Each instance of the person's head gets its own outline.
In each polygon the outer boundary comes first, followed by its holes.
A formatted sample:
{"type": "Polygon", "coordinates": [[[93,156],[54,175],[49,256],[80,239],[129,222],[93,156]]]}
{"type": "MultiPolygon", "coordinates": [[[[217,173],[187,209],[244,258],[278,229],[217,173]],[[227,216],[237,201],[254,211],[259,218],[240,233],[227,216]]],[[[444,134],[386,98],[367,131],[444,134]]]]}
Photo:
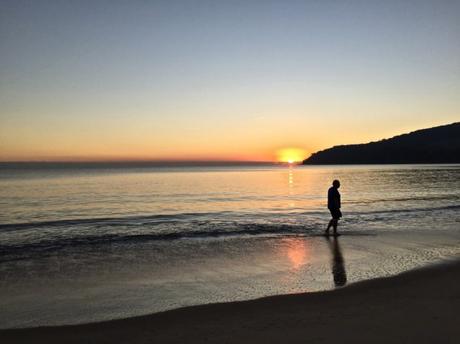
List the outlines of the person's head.
{"type": "Polygon", "coordinates": [[[332,184],[335,188],[339,188],[340,186],[340,181],[338,180],[334,180],[332,184]]]}

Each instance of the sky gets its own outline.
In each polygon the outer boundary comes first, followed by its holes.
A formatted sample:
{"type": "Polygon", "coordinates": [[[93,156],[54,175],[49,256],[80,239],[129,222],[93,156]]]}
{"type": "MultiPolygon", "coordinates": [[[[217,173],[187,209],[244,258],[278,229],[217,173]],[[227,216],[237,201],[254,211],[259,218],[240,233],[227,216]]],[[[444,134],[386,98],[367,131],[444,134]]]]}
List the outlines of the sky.
{"type": "Polygon", "coordinates": [[[44,1],[0,0],[0,161],[87,160],[239,160],[270,161],[289,158],[282,149],[292,148],[297,157],[339,144],[368,142],[423,128],[460,121],[460,1],[267,1],[96,1],[44,1]]]}

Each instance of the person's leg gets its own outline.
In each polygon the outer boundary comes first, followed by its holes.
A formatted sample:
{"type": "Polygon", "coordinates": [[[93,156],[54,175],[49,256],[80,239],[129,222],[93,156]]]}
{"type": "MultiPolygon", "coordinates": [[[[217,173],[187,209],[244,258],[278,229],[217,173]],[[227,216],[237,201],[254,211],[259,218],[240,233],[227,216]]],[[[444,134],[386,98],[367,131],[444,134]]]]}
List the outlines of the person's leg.
{"type": "Polygon", "coordinates": [[[329,222],[329,223],[326,230],[326,233],[328,236],[330,228],[333,226],[334,219],[331,219],[329,222]]]}
{"type": "Polygon", "coordinates": [[[333,231],[334,235],[337,235],[337,229],[338,223],[338,219],[334,219],[331,221],[333,221],[332,225],[333,227],[333,231]]]}

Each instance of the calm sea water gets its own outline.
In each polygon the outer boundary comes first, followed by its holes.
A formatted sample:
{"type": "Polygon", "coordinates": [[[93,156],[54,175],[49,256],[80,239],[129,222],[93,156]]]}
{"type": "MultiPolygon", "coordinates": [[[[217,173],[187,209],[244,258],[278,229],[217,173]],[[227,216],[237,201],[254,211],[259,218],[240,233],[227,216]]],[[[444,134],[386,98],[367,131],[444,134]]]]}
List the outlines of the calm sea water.
{"type": "Polygon", "coordinates": [[[4,311],[0,319],[0,327],[83,322],[142,314],[191,304],[244,299],[280,293],[327,289],[335,286],[330,276],[328,255],[338,251],[320,237],[329,219],[326,203],[327,190],[333,179],[340,179],[344,218],[341,222],[341,255],[348,265],[348,282],[399,272],[441,258],[457,256],[459,252],[460,206],[460,165],[313,166],[214,166],[174,167],[114,165],[53,165],[1,164],[0,169],[0,305],[4,311]]]}

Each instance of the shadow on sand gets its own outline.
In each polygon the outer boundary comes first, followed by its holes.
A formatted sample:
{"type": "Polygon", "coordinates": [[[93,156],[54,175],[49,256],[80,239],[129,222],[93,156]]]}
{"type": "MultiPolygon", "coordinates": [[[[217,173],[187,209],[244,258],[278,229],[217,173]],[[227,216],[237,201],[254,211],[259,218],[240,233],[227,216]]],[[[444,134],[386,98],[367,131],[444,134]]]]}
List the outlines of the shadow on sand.
{"type": "Polygon", "coordinates": [[[327,236],[326,239],[331,252],[331,267],[335,286],[338,287],[344,286],[347,282],[347,277],[345,267],[344,260],[340,246],[338,237],[330,238],[332,237],[327,236]]]}

